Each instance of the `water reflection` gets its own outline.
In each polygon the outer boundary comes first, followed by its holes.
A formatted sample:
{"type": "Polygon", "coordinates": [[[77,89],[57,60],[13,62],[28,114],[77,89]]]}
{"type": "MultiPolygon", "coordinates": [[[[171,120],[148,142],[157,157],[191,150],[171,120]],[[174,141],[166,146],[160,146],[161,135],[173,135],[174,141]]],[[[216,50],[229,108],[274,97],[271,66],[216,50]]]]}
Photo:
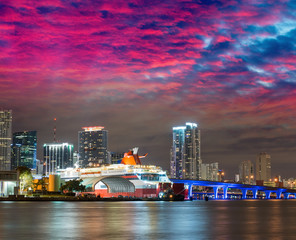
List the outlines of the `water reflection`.
{"type": "Polygon", "coordinates": [[[296,228],[294,224],[294,217],[296,213],[296,200],[271,200],[265,201],[249,200],[247,201],[221,201],[167,202],[0,202],[0,239],[113,239],[240,239],[254,240],[259,239],[293,239],[296,228]]]}

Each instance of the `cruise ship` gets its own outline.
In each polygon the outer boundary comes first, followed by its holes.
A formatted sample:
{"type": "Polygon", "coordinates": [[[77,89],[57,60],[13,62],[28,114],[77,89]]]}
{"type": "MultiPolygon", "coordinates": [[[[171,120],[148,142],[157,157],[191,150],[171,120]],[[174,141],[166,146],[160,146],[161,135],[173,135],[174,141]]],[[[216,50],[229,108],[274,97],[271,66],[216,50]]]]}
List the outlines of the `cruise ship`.
{"type": "Polygon", "coordinates": [[[82,179],[82,184],[86,186],[86,192],[90,194],[94,194],[103,198],[118,197],[120,196],[125,197],[150,198],[158,197],[164,186],[170,186],[171,182],[167,176],[166,172],[158,166],[150,165],[142,165],[140,159],[146,157],[147,154],[143,156],[138,156],[138,148],[135,148],[124,154],[120,164],[104,165],[106,166],[87,168],[71,168],[60,171],[60,177],[65,180],[74,179],[82,179]]]}

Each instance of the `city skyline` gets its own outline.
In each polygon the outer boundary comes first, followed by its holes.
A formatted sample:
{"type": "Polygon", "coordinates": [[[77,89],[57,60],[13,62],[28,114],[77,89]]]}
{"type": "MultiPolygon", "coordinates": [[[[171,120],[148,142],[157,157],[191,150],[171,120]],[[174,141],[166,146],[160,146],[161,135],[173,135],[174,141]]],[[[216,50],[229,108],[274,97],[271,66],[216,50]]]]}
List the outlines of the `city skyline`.
{"type": "MultiPolygon", "coordinates": [[[[96,166],[103,164],[118,164],[119,158],[123,158],[125,152],[115,152],[108,148],[108,131],[102,126],[81,127],[83,131],[78,131],[78,146],[76,152],[73,144],[59,142],[56,138],[56,118],[54,118],[53,136],[54,140],[51,144],[43,144],[43,154],[41,158],[46,165],[50,166],[52,160],[56,163],[55,159],[48,159],[51,155],[55,155],[54,151],[62,151],[55,148],[63,147],[70,148],[69,162],[66,156],[66,160],[57,160],[59,168],[54,167],[55,170],[64,166],[64,168],[73,167],[77,164],[81,167],[96,166]],[[53,152],[49,154],[50,146],[53,146],[53,152]],[[77,155],[80,155],[79,162],[78,161],[77,155]],[[89,157],[84,157],[86,152],[89,157]],[[101,153],[101,157],[97,158],[101,153]]],[[[211,163],[202,163],[200,156],[200,146],[201,144],[200,131],[197,123],[186,122],[184,126],[176,126],[172,128],[173,132],[172,136],[173,140],[170,153],[170,167],[167,171],[172,178],[199,179],[215,180],[219,171],[224,174],[223,168],[218,167],[219,162],[211,163]]],[[[26,155],[20,154],[19,150],[15,149],[16,145],[21,146],[21,143],[15,142],[15,137],[20,138],[25,145],[30,142],[34,141],[35,156],[34,165],[36,160],[41,161],[36,158],[37,131],[13,132],[13,144],[11,144],[11,170],[18,166],[26,166],[26,164],[16,164],[15,160],[20,161],[20,158],[26,158],[26,155]],[[15,159],[17,152],[19,160],[15,159]]],[[[271,172],[270,154],[260,152],[257,156],[256,161],[256,179],[254,175],[254,163],[250,160],[241,162],[238,168],[239,176],[240,181],[244,182],[246,178],[251,178],[251,181],[260,179],[259,175],[262,167],[258,162],[258,156],[266,155],[269,159],[268,168],[268,176],[264,181],[273,179],[271,172]]],[[[3,113],[9,113],[11,120],[12,120],[12,110],[4,110],[3,113]]],[[[232,177],[228,175],[228,179],[236,180],[236,176],[232,177]]],[[[277,178],[282,175],[278,175],[274,177],[277,178]]],[[[44,172],[50,172],[46,170],[44,172]]],[[[10,121],[11,126],[12,121],[10,121]]]]}
{"type": "Polygon", "coordinates": [[[206,163],[217,162],[226,172],[226,176],[234,176],[240,162],[250,160],[254,162],[259,152],[266,152],[272,156],[273,175],[294,176],[296,131],[294,106],[296,101],[295,63],[296,4],[292,1],[142,1],[86,1],[54,1],[6,2],[0,6],[1,55],[0,60],[0,108],[13,110],[13,132],[28,130],[38,130],[38,152],[42,152],[39,144],[53,141],[53,119],[57,118],[57,137],[60,142],[72,142],[77,147],[77,132],[84,126],[105,126],[109,131],[109,148],[118,153],[138,145],[141,153],[150,153],[144,162],[162,166],[169,170],[171,139],[171,128],[186,122],[197,122],[201,130],[201,160],[206,163]]]}
{"type": "MultiPolygon", "coordinates": [[[[71,154],[76,154],[80,155],[79,163],[77,162],[79,166],[94,166],[97,164],[86,164],[86,159],[94,163],[107,164],[113,164],[112,159],[112,154],[118,155],[122,155],[128,150],[126,149],[122,152],[114,152],[113,149],[108,148],[108,131],[105,127],[101,126],[96,126],[84,127],[80,128],[84,131],[78,131],[78,144],[72,144],[61,142],[57,139],[56,132],[56,123],[58,119],[54,118],[54,126],[52,130],[53,140],[51,143],[42,143],[39,147],[43,149],[43,151],[36,151],[36,157],[39,156],[41,160],[47,162],[46,158],[47,154],[45,154],[45,147],[51,145],[56,146],[58,145],[63,146],[66,144],[72,147],[71,154]],[[96,149],[98,146],[99,151],[104,151],[104,161],[103,158],[99,162],[91,157],[84,159],[83,153],[78,154],[81,150],[81,147],[84,149],[86,146],[92,148],[96,149]],[[86,144],[85,147],[81,146],[79,147],[81,143],[86,144]],[[82,139],[86,136],[85,140],[82,139]],[[84,135],[81,134],[88,134],[84,135]]],[[[195,174],[202,176],[201,170],[203,167],[206,172],[207,167],[217,164],[216,169],[224,173],[225,169],[220,161],[220,167],[218,168],[219,161],[214,163],[206,162],[202,162],[200,156],[201,148],[200,150],[201,142],[200,129],[198,123],[186,122],[184,126],[182,125],[172,127],[172,132],[171,136],[173,141],[170,150],[170,156],[169,169],[164,169],[174,178],[189,178],[195,179],[188,176],[183,176],[176,177],[177,173],[176,169],[182,169],[188,164],[187,168],[193,170],[194,168],[193,166],[195,161],[198,166],[198,170],[195,174]],[[179,150],[181,148],[179,156],[176,152],[176,149],[175,144],[179,150]],[[196,148],[196,158],[192,151],[192,149],[196,148]],[[177,167],[179,160],[181,165],[177,167]],[[191,142],[196,142],[194,144],[191,142]],[[196,131],[198,132],[193,134],[196,131]],[[195,136],[191,136],[192,134],[195,136]]],[[[253,159],[241,162],[232,177],[230,173],[228,173],[227,179],[231,180],[235,180],[237,175],[241,175],[241,164],[248,162],[248,164],[252,164],[252,169],[256,164],[256,175],[255,179],[260,179],[258,172],[261,168],[258,164],[258,156],[264,155],[268,156],[269,160],[269,167],[270,169],[270,156],[265,152],[261,152],[256,154],[256,158],[254,161],[253,159]]],[[[35,141],[36,141],[37,131],[30,131],[26,130],[22,132],[11,132],[12,136],[10,141],[14,140],[14,136],[21,134],[34,133],[35,135],[35,141]]],[[[268,179],[273,179],[273,177],[277,178],[278,176],[282,176],[287,177],[284,172],[279,174],[277,168],[271,175],[271,170],[269,169],[269,175],[268,179]]],[[[12,128],[13,124],[12,110],[2,110],[3,113],[9,113],[10,119],[10,128],[12,128]]],[[[73,156],[69,158],[71,159],[71,163],[68,167],[74,166],[76,162],[72,160],[74,160],[73,156]]],[[[11,154],[14,155],[14,144],[11,144],[11,154]]],[[[11,166],[13,166],[13,161],[15,161],[11,155],[11,166]]],[[[182,175],[184,175],[184,170],[181,170],[182,175]]],[[[146,164],[152,164],[149,160],[146,164]]],[[[204,171],[203,175],[208,177],[204,171]]],[[[38,146],[35,142],[35,148],[38,146]]],[[[131,151],[131,148],[127,149],[131,151]]],[[[115,164],[119,162],[117,160],[115,164]]],[[[20,166],[24,166],[22,163],[20,166]]],[[[213,172],[209,173],[213,175],[213,172]]],[[[93,152],[91,156],[95,153],[93,152]]],[[[5,121],[5,117],[3,120],[5,121]]],[[[41,161],[37,159],[37,157],[36,160],[41,161]]]]}

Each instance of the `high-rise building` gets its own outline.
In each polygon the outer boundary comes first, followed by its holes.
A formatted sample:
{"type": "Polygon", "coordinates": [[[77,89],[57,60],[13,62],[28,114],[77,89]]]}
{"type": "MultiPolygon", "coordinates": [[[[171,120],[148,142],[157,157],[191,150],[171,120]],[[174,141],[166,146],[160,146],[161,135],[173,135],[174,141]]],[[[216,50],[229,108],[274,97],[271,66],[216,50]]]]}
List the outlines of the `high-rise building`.
{"type": "Polygon", "coordinates": [[[267,182],[271,181],[271,156],[266,153],[267,152],[263,152],[259,154],[258,153],[256,160],[256,181],[262,181],[267,182]]]}
{"type": "Polygon", "coordinates": [[[64,169],[69,167],[73,167],[73,150],[74,146],[72,144],[66,143],[53,143],[51,144],[45,144],[43,145],[44,151],[44,173],[47,175],[56,173],[58,169],[64,169]]]}
{"type": "Polygon", "coordinates": [[[248,161],[244,161],[240,163],[239,168],[239,177],[240,181],[244,184],[251,184],[251,185],[255,183],[254,169],[254,165],[249,159],[248,161]]]}
{"type": "Polygon", "coordinates": [[[187,122],[184,126],[173,127],[173,145],[171,151],[171,155],[170,174],[172,178],[187,179],[200,179],[201,174],[200,171],[201,158],[200,155],[200,132],[196,123],[187,122]]]}
{"type": "Polygon", "coordinates": [[[0,171],[10,171],[11,169],[11,152],[12,132],[12,111],[10,110],[0,110],[0,171]]]}
{"type": "Polygon", "coordinates": [[[12,169],[16,169],[19,166],[25,166],[31,169],[36,168],[36,163],[37,141],[37,132],[35,131],[25,131],[23,132],[17,132],[13,134],[12,152],[11,161],[12,169]]]}
{"type": "Polygon", "coordinates": [[[201,166],[201,175],[200,179],[202,180],[217,181],[218,181],[218,175],[219,167],[218,162],[213,162],[215,163],[202,163],[201,166]]]}
{"type": "Polygon", "coordinates": [[[111,164],[116,164],[120,163],[124,156],[124,152],[110,152],[111,164]]]}
{"type": "Polygon", "coordinates": [[[80,162],[82,163],[82,167],[97,166],[103,164],[109,164],[110,162],[108,156],[107,145],[108,147],[108,131],[103,128],[105,127],[100,127],[96,126],[98,127],[87,127],[81,128],[85,131],[79,131],[78,134],[78,147],[80,162]]]}
{"type": "Polygon", "coordinates": [[[40,160],[36,159],[36,172],[35,170],[36,174],[41,175],[43,175],[44,171],[43,173],[43,164],[40,160]]]}
{"type": "Polygon", "coordinates": [[[73,154],[73,166],[77,168],[78,168],[82,165],[81,164],[79,160],[79,155],[77,151],[76,150],[73,154]]]}

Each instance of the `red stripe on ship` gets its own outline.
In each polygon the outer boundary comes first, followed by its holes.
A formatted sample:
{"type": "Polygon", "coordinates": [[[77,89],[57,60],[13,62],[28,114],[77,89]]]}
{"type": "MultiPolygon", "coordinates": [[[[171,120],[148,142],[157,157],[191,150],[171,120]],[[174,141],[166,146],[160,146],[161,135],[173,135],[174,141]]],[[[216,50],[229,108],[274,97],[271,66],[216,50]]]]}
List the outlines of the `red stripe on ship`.
{"type": "Polygon", "coordinates": [[[101,174],[101,172],[88,172],[84,173],[81,173],[81,175],[94,174],[101,174]]]}
{"type": "Polygon", "coordinates": [[[137,178],[137,179],[139,178],[135,175],[129,175],[127,176],[120,176],[123,178],[137,178]]]}

